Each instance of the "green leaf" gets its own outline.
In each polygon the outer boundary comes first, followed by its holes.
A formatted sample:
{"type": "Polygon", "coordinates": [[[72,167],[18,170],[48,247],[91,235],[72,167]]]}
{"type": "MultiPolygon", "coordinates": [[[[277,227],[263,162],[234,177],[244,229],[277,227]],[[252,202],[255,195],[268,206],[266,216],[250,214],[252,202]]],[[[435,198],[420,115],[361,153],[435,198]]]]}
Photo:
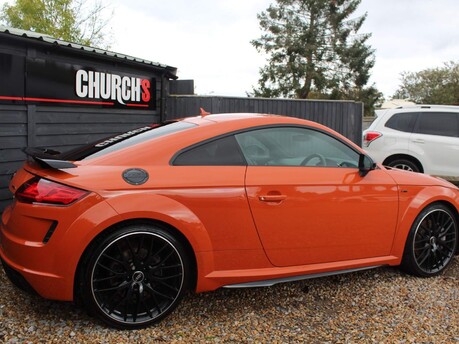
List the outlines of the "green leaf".
{"type": "Polygon", "coordinates": [[[49,35],[54,38],[76,43],[108,49],[110,45],[110,35],[104,31],[107,26],[109,21],[113,15],[113,12],[107,15],[108,7],[98,0],[94,1],[82,0],[16,0],[13,5],[5,4],[0,11],[0,20],[8,26],[20,29],[27,30],[49,35]]]}

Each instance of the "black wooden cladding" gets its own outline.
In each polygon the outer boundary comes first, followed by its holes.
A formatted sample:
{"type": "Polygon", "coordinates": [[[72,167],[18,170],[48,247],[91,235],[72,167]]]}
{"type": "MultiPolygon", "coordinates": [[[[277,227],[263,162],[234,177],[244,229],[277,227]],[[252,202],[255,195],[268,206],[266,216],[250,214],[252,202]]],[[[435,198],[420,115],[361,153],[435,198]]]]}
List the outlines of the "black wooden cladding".
{"type": "Polygon", "coordinates": [[[283,115],[311,120],[327,126],[342,134],[357,144],[361,146],[362,129],[363,103],[351,101],[296,100],[282,99],[251,98],[202,96],[189,96],[173,95],[168,98],[167,119],[179,118],[200,114],[200,107],[211,113],[234,113],[241,112],[274,114],[283,115]]]}
{"type": "Polygon", "coordinates": [[[169,93],[175,95],[194,95],[194,80],[171,80],[169,83],[169,93]]]}
{"type": "Polygon", "coordinates": [[[10,202],[11,194],[8,189],[8,186],[11,176],[22,163],[25,158],[25,156],[21,149],[27,145],[27,110],[25,106],[1,106],[0,109],[0,213],[9,202],[10,202]]]}

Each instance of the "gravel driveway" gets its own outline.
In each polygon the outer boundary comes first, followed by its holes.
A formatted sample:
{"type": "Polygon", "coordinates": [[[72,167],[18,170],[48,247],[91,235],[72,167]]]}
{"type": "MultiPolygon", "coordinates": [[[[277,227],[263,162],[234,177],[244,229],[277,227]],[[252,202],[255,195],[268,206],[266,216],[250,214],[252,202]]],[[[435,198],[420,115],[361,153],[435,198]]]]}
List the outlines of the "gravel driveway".
{"type": "Polygon", "coordinates": [[[393,268],[384,268],[344,275],[279,285],[269,288],[232,290],[222,289],[215,292],[186,296],[177,310],[160,324],[143,330],[121,331],[110,329],[87,315],[85,311],[67,303],[49,301],[22,293],[11,285],[1,269],[0,276],[0,343],[49,343],[109,343],[194,342],[293,342],[324,343],[384,342],[431,343],[459,343],[459,256],[455,260],[443,276],[429,279],[415,278],[404,274],[393,268]]]}

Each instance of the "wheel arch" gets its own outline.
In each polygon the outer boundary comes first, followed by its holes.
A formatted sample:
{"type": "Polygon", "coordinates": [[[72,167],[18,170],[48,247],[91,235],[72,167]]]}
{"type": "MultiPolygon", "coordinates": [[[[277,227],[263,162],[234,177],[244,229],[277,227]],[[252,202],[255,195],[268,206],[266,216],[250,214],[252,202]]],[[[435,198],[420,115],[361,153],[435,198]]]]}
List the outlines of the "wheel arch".
{"type": "MultiPolygon", "coordinates": [[[[443,205],[449,209],[452,213],[455,218],[456,222],[456,224],[459,228],[459,213],[457,209],[451,202],[444,200],[441,200],[437,201],[430,203],[424,207],[421,211],[428,207],[429,206],[436,204],[440,204],[443,205]]],[[[456,255],[459,254],[459,235],[457,238],[456,253],[456,255]]]]}
{"type": "Polygon", "coordinates": [[[405,159],[410,161],[417,165],[421,172],[422,173],[424,173],[424,168],[420,160],[413,156],[408,154],[394,154],[389,156],[383,161],[382,165],[388,165],[393,161],[397,160],[398,159],[405,159]]]}
{"type": "MultiPolygon", "coordinates": [[[[452,203],[445,201],[440,201],[436,203],[438,203],[442,204],[448,208],[451,211],[455,218],[457,226],[459,226],[459,213],[457,209],[452,203]]],[[[457,241],[456,250],[455,254],[458,255],[459,255],[459,236],[458,234],[457,241]]]]}
{"type": "MultiPolygon", "coordinates": [[[[404,253],[406,243],[408,239],[411,228],[415,220],[424,209],[435,204],[440,204],[447,207],[455,217],[456,223],[459,227],[459,198],[454,191],[451,189],[438,186],[433,186],[423,190],[414,197],[406,204],[400,210],[398,221],[398,226],[394,240],[394,244],[392,248],[392,254],[401,260],[404,253]]],[[[459,237],[456,251],[457,255],[459,252],[459,237]]],[[[402,187],[407,190],[410,190],[410,187],[402,187]]]]}
{"type": "Polygon", "coordinates": [[[213,252],[213,247],[210,235],[198,216],[183,204],[169,197],[163,195],[145,194],[124,194],[108,199],[104,202],[118,215],[110,217],[105,226],[98,226],[89,230],[87,235],[78,242],[82,248],[79,255],[75,259],[75,267],[72,273],[73,283],[73,297],[77,296],[82,272],[89,256],[89,252],[103,239],[121,227],[134,224],[146,224],[160,227],[176,237],[182,243],[190,257],[193,266],[192,279],[189,283],[190,288],[196,289],[200,277],[211,272],[214,268],[213,255],[207,254],[205,260],[201,257],[203,252],[213,252]]]}
{"type": "Polygon", "coordinates": [[[188,285],[190,290],[195,290],[197,283],[197,276],[198,266],[196,254],[188,238],[179,230],[170,224],[156,219],[148,218],[132,218],[115,223],[99,233],[86,247],[79,259],[75,273],[73,293],[75,302],[81,305],[81,283],[83,283],[84,269],[88,262],[91,256],[91,253],[101,241],[112,233],[124,227],[136,225],[142,225],[159,227],[175,237],[183,246],[190,260],[192,271],[189,273],[191,278],[188,285]]]}
{"type": "MultiPolygon", "coordinates": [[[[454,204],[444,199],[434,200],[421,207],[419,212],[415,218],[413,224],[407,234],[404,247],[403,256],[400,266],[402,270],[403,270],[409,274],[420,277],[428,277],[435,276],[442,273],[445,268],[450,264],[453,256],[458,254],[459,250],[459,238],[458,234],[459,216],[458,211],[454,204]],[[414,250],[409,248],[413,248],[414,243],[413,241],[417,231],[420,226],[422,221],[433,212],[439,210],[448,211],[449,215],[453,217],[456,224],[456,244],[455,251],[450,251],[452,256],[443,259],[440,266],[437,261],[431,268],[427,267],[425,268],[420,265],[424,263],[425,257],[419,264],[415,257],[414,250]],[[434,271],[435,266],[439,270],[434,271]],[[448,262],[443,262],[447,258],[448,262]]],[[[440,239],[436,236],[437,234],[430,233],[429,236],[433,235],[437,241],[440,239]]],[[[439,224],[432,226],[440,226],[439,224]]]]}
{"type": "MultiPolygon", "coordinates": [[[[443,199],[441,200],[435,200],[431,202],[424,204],[413,218],[412,223],[416,220],[417,216],[423,212],[426,208],[436,204],[439,204],[444,206],[450,210],[455,218],[457,226],[459,226],[459,213],[457,209],[452,202],[443,199]]],[[[404,240],[405,244],[408,239],[409,233],[410,235],[411,225],[406,232],[404,236],[404,240]]],[[[454,254],[458,255],[459,253],[459,237],[458,235],[456,249],[456,253],[454,254]]],[[[404,249],[402,253],[403,254],[404,253],[404,249]]]]}

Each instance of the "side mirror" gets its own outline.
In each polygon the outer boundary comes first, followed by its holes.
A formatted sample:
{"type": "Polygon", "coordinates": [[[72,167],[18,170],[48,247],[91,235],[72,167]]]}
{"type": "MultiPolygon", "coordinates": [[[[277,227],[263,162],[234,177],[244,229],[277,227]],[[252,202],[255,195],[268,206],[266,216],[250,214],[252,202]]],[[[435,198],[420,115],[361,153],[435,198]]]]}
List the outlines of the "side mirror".
{"type": "Polygon", "coordinates": [[[376,164],[373,162],[371,158],[364,154],[360,154],[359,159],[359,175],[362,177],[366,176],[368,173],[376,168],[376,164]]]}

